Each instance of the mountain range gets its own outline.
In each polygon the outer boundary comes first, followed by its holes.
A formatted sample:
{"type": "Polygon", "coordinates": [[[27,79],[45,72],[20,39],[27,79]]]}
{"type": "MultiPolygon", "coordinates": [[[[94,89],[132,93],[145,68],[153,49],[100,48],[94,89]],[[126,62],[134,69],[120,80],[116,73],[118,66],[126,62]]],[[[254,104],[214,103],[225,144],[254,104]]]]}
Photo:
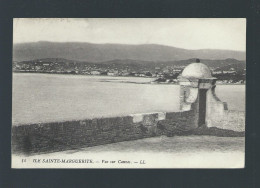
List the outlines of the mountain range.
{"type": "Polygon", "coordinates": [[[126,59],[130,59],[138,61],[156,62],[171,61],[177,61],[190,59],[195,58],[215,60],[235,59],[245,61],[246,57],[246,53],[241,51],[223,50],[206,49],[198,50],[191,50],[156,44],[143,44],[139,45],[117,44],[99,44],[75,42],[53,42],[39,41],[41,42],[25,43],[19,43],[13,45],[13,61],[25,61],[37,59],[52,58],[61,58],[73,60],[78,61],[93,62],[94,63],[99,62],[103,62],[112,61],[117,59],[122,60],[126,59]]]}

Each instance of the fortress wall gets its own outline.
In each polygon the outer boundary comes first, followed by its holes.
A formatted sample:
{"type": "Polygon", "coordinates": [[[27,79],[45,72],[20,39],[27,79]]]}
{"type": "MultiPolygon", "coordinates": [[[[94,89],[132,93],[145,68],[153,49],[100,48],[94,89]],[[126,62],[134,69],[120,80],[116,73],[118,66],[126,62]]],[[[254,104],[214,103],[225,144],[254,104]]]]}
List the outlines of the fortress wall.
{"type": "Polygon", "coordinates": [[[168,131],[172,131],[174,129],[181,131],[186,130],[190,130],[194,128],[194,111],[184,111],[186,112],[159,113],[137,114],[121,117],[90,119],[83,120],[62,122],[44,123],[39,124],[23,125],[12,127],[12,148],[14,152],[30,153],[37,153],[52,152],[93,146],[112,143],[139,139],[163,135],[168,131]]]}
{"type": "Polygon", "coordinates": [[[221,102],[217,97],[215,94],[214,88],[213,90],[209,90],[207,94],[207,108],[206,113],[207,111],[206,117],[206,121],[207,127],[216,127],[221,129],[232,130],[240,132],[245,131],[245,112],[241,111],[238,111],[228,110],[227,105],[225,102],[221,102]]]}
{"type": "Polygon", "coordinates": [[[221,129],[232,130],[240,132],[245,131],[245,112],[241,111],[224,110],[223,114],[220,116],[218,116],[212,117],[210,121],[211,123],[206,126],[210,127],[216,127],[221,129]]]}
{"type": "Polygon", "coordinates": [[[227,110],[223,119],[224,119],[223,124],[223,129],[229,129],[241,132],[241,131],[245,131],[245,112],[241,111],[237,111],[227,110]]]}

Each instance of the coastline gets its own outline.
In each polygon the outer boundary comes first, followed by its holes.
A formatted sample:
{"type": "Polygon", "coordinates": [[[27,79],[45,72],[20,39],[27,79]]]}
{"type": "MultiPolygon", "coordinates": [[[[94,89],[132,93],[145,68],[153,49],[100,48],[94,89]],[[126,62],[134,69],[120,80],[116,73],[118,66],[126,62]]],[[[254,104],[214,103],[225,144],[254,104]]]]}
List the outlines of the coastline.
{"type": "MultiPolygon", "coordinates": [[[[79,74],[62,73],[58,73],[40,72],[20,71],[14,71],[11,73],[20,74],[40,74],[45,75],[43,74],[50,75],[63,75],[78,76],[95,77],[100,77],[117,78],[140,78],[140,79],[144,78],[148,78],[153,79],[151,78],[157,79],[157,77],[146,77],[128,76],[115,76],[101,75],[97,75],[79,74]]],[[[102,82],[106,82],[121,83],[138,84],[148,84],[165,85],[178,85],[178,83],[174,83],[156,82],[153,81],[149,82],[143,82],[125,81],[117,81],[105,80],[100,81],[102,82]]],[[[245,85],[247,84],[241,83],[216,83],[216,85],[245,85]]]]}

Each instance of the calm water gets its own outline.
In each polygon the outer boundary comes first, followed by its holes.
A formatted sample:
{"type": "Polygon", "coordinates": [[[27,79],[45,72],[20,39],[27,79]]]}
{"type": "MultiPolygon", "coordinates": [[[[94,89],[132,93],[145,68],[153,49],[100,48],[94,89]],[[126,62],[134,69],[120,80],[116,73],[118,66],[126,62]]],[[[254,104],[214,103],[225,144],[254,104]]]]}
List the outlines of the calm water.
{"type": "MultiPolygon", "coordinates": [[[[173,85],[141,84],[144,82],[149,82],[154,79],[148,78],[118,77],[97,76],[51,75],[49,74],[13,73],[13,115],[12,120],[14,125],[28,123],[60,121],[100,117],[104,117],[122,115],[127,115],[133,113],[165,111],[178,111],[179,105],[179,85],[173,85]]],[[[216,91],[218,97],[223,101],[227,102],[229,109],[244,111],[245,107],[245,85],[218,85],[216,91]]]]}

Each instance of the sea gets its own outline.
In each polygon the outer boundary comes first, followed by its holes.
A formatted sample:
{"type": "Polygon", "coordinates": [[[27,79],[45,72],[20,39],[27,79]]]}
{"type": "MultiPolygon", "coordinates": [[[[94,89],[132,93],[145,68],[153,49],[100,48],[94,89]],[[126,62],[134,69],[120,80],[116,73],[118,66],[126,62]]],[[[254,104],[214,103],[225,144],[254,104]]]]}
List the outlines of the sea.
{"type": "MultiPolygon", "coordinates": [[[[130,77],[91,76],[81,75],[68,75],[50,74],[28,73],[13,73],[12,110],[12,124],[16,125],[37,123],[74,120],[93,118],[120,116],[138,113],[158,112],[163,111],[170,112],[179,110],[179,85],[167,84],[154,84],[150,83],[156,78],[130,77]]],[[[216,90],[216,94],[221,101],[227,102],[229,110],[245,111],[245,85],[217,85],[216,90]]]]}

